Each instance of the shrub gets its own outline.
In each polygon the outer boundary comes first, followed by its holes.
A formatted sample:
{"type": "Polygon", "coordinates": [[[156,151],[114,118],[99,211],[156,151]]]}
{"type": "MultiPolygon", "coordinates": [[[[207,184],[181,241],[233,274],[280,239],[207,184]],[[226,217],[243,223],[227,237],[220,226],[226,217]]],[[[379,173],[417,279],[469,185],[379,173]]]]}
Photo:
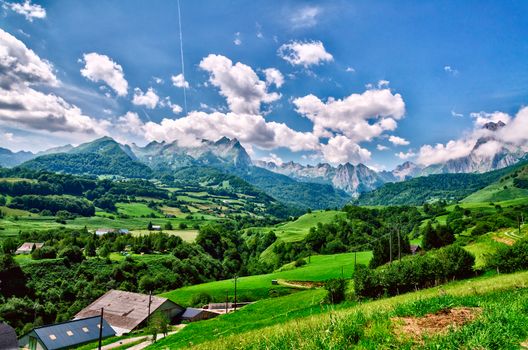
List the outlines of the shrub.
{"type": "Polygon", "coordinates": [[[48,246],[44,246],[39,249],[35,249],[32,253],[32,258],[36,260],[43,259],[52,259],[56,258],[57,254],[56,250],[54,247],[48,246]]]}
{"type": "Polygon", "coordinates": [[[306,261],[302,258],[297,259],[294,263],[295,268],[296,267],[300,267],[306,265],[306,261]]]}
{"type": "Polygon", "coordinates": [[[327,301],[333,304],[337,304],[345,300],[346,284],[346,280],[342,278],[336,278],[334,279],[330,279],[325,282],[325,288],[328,292],[327,301]]]}
{"type": "Polygon", "coordinates": [[[210,294],[203,292],[201,292],[192,296],[190,303],[194,306],[198,306],[199,307],[209,303],[213,300],[212,296],[210,294]]]}

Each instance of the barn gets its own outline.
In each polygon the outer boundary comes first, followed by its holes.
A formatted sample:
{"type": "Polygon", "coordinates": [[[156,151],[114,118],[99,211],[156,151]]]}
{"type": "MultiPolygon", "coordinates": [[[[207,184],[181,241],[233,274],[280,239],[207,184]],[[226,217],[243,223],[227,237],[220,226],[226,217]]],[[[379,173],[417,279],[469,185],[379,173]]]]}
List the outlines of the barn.
{"type": "Polygon", "coordinates": [[[213,318],[220,315],[219,313],[213,312],[205,309],[195,308],[187,308],[184,313],[180,316],[181,321],[193,322],[213,318]]]}
{"type": "MultiPolygon", "coordinates": [[[[86,318],[50,325],[35,328],[19,339],[19,346],[25,349],[34,350],[53,350],[74,348],[80,345],[98,340],[100,331],[100,316],[86,318]]],[[[106,338],[115,335],[115,332],[109,324],[103,318],[102,327],[102,338],[106,338]]]]}
{"type": "Polygon", "coordinates": [[[149,316],[157,311],[163,312],[170,321],[185,312],[183,307],[165,298],[144,294],[115,290],[110,290],[84,309],[75,315],[75,319],[83,318],[98,315],[103,307],[104,311],[104,317],[118,335],[127,333],[144,325],[149,316]]]}
{"type": "Polygon", "coordinates": [[[25,242],[17,249],[15,253],[18,254],[31,254],[33,251],[34,250],[42,248],[42,246],[45,244],[43,243],[25,242]]]}

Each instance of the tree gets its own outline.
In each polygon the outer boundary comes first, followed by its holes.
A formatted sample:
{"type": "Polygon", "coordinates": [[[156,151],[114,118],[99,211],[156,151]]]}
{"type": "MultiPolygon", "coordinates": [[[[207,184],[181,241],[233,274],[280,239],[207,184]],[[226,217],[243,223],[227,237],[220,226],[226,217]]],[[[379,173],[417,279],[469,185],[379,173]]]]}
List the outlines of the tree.
{"type": "Polygon", "coordinates": [[[151,221],[150,220],[147,226],[147,230],[151,231],[153,229],[153,225],[151,221]]]}
{"type": "Polygon", "coordinates": [[[96,256],[96,247],[95,243],[93,239],[89,239],[86,244],[84,248],[84,252],[87,257],[92,257],[96,256]]]}
{"type": "Polygon", "coordinates": [[[167,222],[164,227],[167,230],[171,230],[173,229],[173,225],[172,225],[171,221],[167,221],[167,222]]]}
{"type": "Polygon", "coordinates": [[[152,338],[153,342],[156,342],[158,333],[160,333],[166,336],[169,330],[170,321],[165,313],[158,311],[154,312],[149,318],[149,322],[148,333],[152,334],[152,338]]]}
{"type": "Polygon", "coordinates": [[[333,304],[337,304],[345,300],[346,282],[345,278],[333,278],[335,279],[330,279],[325,282],[325,288],[328,292],[327,301],[333,304]]]}

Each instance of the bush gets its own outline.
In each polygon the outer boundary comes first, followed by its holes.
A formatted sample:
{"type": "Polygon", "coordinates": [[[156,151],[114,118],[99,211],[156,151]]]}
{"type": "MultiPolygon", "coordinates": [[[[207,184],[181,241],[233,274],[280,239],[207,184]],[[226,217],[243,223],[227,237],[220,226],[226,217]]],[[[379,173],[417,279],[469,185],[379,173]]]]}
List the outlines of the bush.
{"type": "Polygon", "coordinates": [[[300,267],[306,265],[306,261],[302,258],[297,259],[294,263],[295,268],[296,267],[300,267]]]}
{"type": "Polygon", "coordinates": [[[447,247],[432,251],[424,255],[409,256],[399,261],[373,269],[362,267],[357,268],[354,278],[354,284],[356,295],[362,297],[371,297],[375,298],[384,295],[395,295],[423,288],[427,288],[456,279],[467,278],[473,274],[474,257],[468,252],[461,247],[452,245],[447,247]]]}
{"type": "Polygon", "coordinates": [[[71,263],[77,263],[82,262],[85,258],[82,251],[81,250],[78,246],[73,246],[62,249],[57,256],[68,259],[71,263]]]}
{"type": "Polygon", "coordinates": [[[54,247],[48,246],[44,246],[39,249],[35,249],[32,253],[32,258],[36,260],[45,259],[52,259],[56,258],[57,254],[56,250],[54,247]]]}
{"type": "Polygon", "coordinates": [[[337,304],[345,300],[346,284],[346,280],[342,278],[336,278],[334,279],[330,279],[325,282],[325,288],[328,292],[327,301],[333,304],[337,304]]]}
{"type": "Polygon", "coordinates": [[[200,293],[193,295],[193,296],[190,301],[191,305],[195,306],[200,307],[209,303],[213,300],[212,296],[209,294],[204,292],[200,292],[200,293]]]}
{"type": "Polygon", "coordinates": [[[489,260],[488,266],[492,268],[497,269],[501,272],[508,273],[521,270],[528,269],[528,239],[524,239],[517,241],[514,245],[501,247],[489,260]]]}

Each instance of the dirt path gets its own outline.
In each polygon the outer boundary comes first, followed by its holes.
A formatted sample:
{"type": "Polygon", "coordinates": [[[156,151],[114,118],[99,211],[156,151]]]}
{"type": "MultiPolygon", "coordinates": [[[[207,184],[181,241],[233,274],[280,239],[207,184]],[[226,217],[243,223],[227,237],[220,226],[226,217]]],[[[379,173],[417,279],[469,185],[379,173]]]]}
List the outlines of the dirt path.
{"type": "Polygon", "coordinates": [[[302,289],[310,289],[322,286],[322,282],[302,281],[289,281],[281,279],[278,279],[277,282],[280,285],[291,288],[302,289]]]}
{"type": "MultiPolygon", "coordinates": [[[[141,340],[145,340],[138,344],[132,346],[126,349],[133,350],[141,350],[152,344],[151,336],[139,336],[137,337],[123,339],[114,343],[103,346],[101,350],[110,350],[124,345],[133,343],[141,340]]],[[[173,335],[186,326],[184,325],[178,325],[176,330],[167,333],[167,336],[173,335]]],[[[157,340],[163,339],[165,337],[162,333],[157,335],[157,340]]]]}

